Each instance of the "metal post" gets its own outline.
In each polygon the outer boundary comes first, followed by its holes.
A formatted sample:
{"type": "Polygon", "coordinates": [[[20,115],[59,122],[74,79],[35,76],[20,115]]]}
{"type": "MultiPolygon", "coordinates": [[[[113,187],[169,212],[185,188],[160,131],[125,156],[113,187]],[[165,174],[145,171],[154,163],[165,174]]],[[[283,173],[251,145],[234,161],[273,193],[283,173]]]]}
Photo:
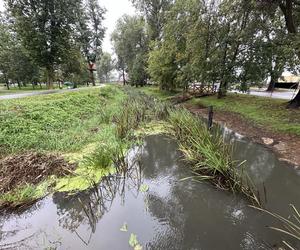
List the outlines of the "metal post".
{"type": "Polygon", "coordinates": [[[208,115],[208,130],[211,130],[213,123],[213,106],[209,106],[208,111],[209,112],[208,115]]]}

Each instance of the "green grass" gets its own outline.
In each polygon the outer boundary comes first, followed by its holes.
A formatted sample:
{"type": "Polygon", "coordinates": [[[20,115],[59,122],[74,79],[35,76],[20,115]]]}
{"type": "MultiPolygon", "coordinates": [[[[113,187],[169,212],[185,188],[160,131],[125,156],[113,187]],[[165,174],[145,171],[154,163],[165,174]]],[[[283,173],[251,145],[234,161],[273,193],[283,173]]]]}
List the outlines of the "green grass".
{"type": "MultiPolygon", "coordinates": [[[[300,109],[296,110],[292,110],[286,109],[287,104],[286,100],[275,99],[264,97],[259,97],[247,95],[228,94],[228,96],[222,99],[217,99],[216,96],[197,98],[199,99],[192,99],[189,103],[197,106],[199,105],[207,107],[212,105],[217,110],[231,112],[240,115],[240,116],[258,126],[262,126],[274,132],[279,132],[300,136],[300,109]]],[[[174,92],[168,92],[164,91],[162,92],[156,87],[148,87],[143,90],[144,92],[162,100],[166,100],[178,94],[178,91],[174,92]]]]}
{"type": "Polygon", "coordinates": [[[209,131],[203,121],[185,109],[181,109],[171,110],[170,113],[169,121],[172,126],[172,130],[179,143],[180,149],[183,152],[185,160],[189,162],[197,177],[197,179],[210,181],[213,184],[219,188],[233,192],[241,193],[245,195],[256,205],[260,205],[260,203],[254,192],[254,189],[249,179],[245,176],[244,176],[239,164],[232,160],[232,147],[224,142],[222,135],[217,131],[209,131]]]}
{"type": "Polygon", "coordinates": [[[167,107],[162,103],[138,91],[134,88],[120,88],[113,86],[99,89],[90,89],[74,92],[12,100],[2,101],[0,111],[0,127],[3,132],[0,136],[0,151],[2,156],[20,153],[28,150],[33,151],[56,152],[63,154],[68,161],[77,163],[78,167],[73,173],[66,177],[60,178],[53,176],[36,186],[30,185],[18,187],[0,196],[0,204],[11,204],[12,208],[42,197],[48,192],[58,191],[73,192],[87,189],[96,184],[105,176],[118,171],[126,171],[125,157],[128,150],[139,141],[141,134],[135,135],[135,130],[154,120],[163,119],[167,114],[167,107]],[[44,189],[40,189],[41,184],[44,189]]]}
{"type": "Polygon", "coordinates": [[[67,152],[80,150],[85,144],[97,141],[97,135],[100,130],[101,124],[107,122],[108,117],[114,112],[115,107],[112,103],[123,95],[121,91],[115,88],[107,87],[103,89],[90,89],[74,92],[43,96],[30,97],[16,100],[6,100],[0,101],[0,126],[1,130],[0,139],[0,155],[5,155],[28,150],[35,150],[52,151],[67,152]],[[108,92],[112,94],[106,94],[108,92]]]}
{"type": "Polygon", "coordinates": [[[192,100],[191,103],[195,105],[211,106],[212,104],[216,110],[233,112],[240,115],[247,120],[252,122],[257,125],[265,127],[272,131],[292,134],[296,135],[300,135],[300,110],[292,110],[286,109],[286,101],[282,100],[261,97],[241,95],[229,94],[228,96],[222,99],[218,99],[215,97],[206,97],[192,100]]]}

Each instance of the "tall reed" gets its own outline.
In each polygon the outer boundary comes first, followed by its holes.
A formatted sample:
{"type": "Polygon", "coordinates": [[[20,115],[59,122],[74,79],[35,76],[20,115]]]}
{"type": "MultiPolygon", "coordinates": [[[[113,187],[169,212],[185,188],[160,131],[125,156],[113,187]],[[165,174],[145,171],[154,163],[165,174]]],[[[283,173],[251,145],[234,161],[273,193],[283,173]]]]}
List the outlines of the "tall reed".
{"type": "Polygon", "coordinates": [[[127,95],[126,99],[121,103],[119,113],[114,116],[114,121],[117,127],[117,135],[121,138],[125,138],[129,132],[138,127],[142,124],[148,122],[155,120],[160,120],[166,118],[168,113],[168,104],[160,101],[137,90],[132,88],[128,89],[125,88],[124,90],[127,95]]]}
{"type": "Polygon", "coordinates": [[[207,128],[205,123],[199,118],[195,116],[185,109],[174,109],[169,112],[169,121],[173,128],[173,133],[179,143],[180,149],[183,153],[186,159],[190,164],[197,177],[202,180],[207,180],[209,181],[219,188],[230,191],[243,193],[245,195],[255,204],[260,205],[259,199],[255,195],[254,189],[248,177],[243,176],[242,172],[239,168],[239,165],[232,160],[232,147],[224,142],[224,140],[221,134],[217,132],[211,133],[207,128]]]}

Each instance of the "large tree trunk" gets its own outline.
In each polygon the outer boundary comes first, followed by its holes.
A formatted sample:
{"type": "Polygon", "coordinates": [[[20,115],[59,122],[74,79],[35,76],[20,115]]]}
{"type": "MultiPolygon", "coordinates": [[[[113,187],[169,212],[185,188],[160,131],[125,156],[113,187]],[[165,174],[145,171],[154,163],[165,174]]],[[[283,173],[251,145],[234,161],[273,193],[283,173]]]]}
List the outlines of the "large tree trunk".
{"type": "Polygon", "coordinates": [[[94,73],[93,70],[90,70],[90,78],[93,86],[96,86],[94,77],[94,73]]]}
{"type": "Polygon", "coordinates": [[[21,89],[21,85],[19,81],[20,80],[17,80],[17,84],[19,89],[21,89]]]}
{"type": "Polygon", "coordinates": [[[219,99],[225,97],[227,92],[227,85],[228,85],[226,81],[221,81],[218,92],[218,97],[219,99]]]}
{"type": "Polygon", "coordinates": [[[124,68],[122,71],[123,83],[124,87],[126,85],[125,72],[124,68]]]}
{"type": "MultiPolygon", "coordinates": [[[[288,31],[289,34],[298,34],[298,33],[295,22],[294,16],[293,1],[291,0],[286,0],[285,3],[279,1],[279,6],[283,13],[285,18],[286,27],[288,31]]],[[[296,108],[300,107],[300,91],[299,89],[298,93],[293,100],[290,101],[287,107],[290,108],[296,108]]],[[[300,51],[298,47],[295,48],[297,49],[295,49],[298,56],[299,59],[300,57],[300,51]]]]}
{"type": "Polygon", "coordinates": [[[300,89],[294,99],[290,101],[287,107],[290,108],[299,108],[300,106],[300,89]]]}
{"type": "Polygon", "coordinates": [[[266,91],[269,92],[273,92],[275,88],[275,82],[274,78],[271,77],[271,80],[266,91]]]}
{"type": "Polygon", "coordinates": [[[5,79],[7,90],[10,90],[10,86],[9,81],[5,76],[5,79]]]}
{"type": "Polygon", "coordinates": [[[47,85],[48,89],[52,89],[54,88],[53,83],[54,76],[54,72],[53,68],[48,68],[47,71],[47,85]]]}
{"type": "Polygon", "coordinates": [[[89,67],[90,79],[92,83],[93,86],[96,86],[95,82],[94,73],[93,67],[93,63],[90,63],[89,61],[89,67]]]}

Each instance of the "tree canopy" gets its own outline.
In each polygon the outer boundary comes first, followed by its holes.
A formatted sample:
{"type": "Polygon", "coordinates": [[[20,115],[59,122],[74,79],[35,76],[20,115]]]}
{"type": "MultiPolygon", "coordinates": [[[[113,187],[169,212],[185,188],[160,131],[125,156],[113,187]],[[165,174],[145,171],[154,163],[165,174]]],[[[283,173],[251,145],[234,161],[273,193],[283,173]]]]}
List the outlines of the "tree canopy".
{"type": "MultiPolygon", "coordinates": [[[[238,85],[240,90],[246,90],[252,85],[261,85],[269,79],[269,91],[273,88],[275,83],[286,70],[297,74],[299,70],[300,46],[300,38],[299,34],[300,26],[300,6],[298,1],[294,0],[267,1],[261,0],[252,1],[240,0],[227,0],[217,1],[205,0],[201,1],[189,0],[161,1],[157,0],[132,0],[137,9],[143,14],[145,35],[149,42],[144,44],[149,47],[144,49],[147,62],[143,64],[150,80],[160,85],[161,89],[173,89],[179,87],[186,89],[188,85],[194,82],[209,84],[219,84],[219,98],[225,96],[228,88],[232,85],[238,85]]],[[[129,69],[128,64],[135,55],[135,51],[131,49],[124,43],[122,49],[119,43],[115,42],[115,50],[118,56],[118,63],[129,69]],[[122,50],[126,55],[121,55],[122,50]]],[[[125,36],[118,39],[116,34],[121,34],[124,27],[118,26],[112,40],[119,40],[126,41],[125,36]]],[[[300,92],[291,103],[292,106],[299,106],[300,92]]],[[[140,68],[142,76],[144,71],[140,68]]],[[[131,40],[127,37],[127,42],[131,40]]]]}

